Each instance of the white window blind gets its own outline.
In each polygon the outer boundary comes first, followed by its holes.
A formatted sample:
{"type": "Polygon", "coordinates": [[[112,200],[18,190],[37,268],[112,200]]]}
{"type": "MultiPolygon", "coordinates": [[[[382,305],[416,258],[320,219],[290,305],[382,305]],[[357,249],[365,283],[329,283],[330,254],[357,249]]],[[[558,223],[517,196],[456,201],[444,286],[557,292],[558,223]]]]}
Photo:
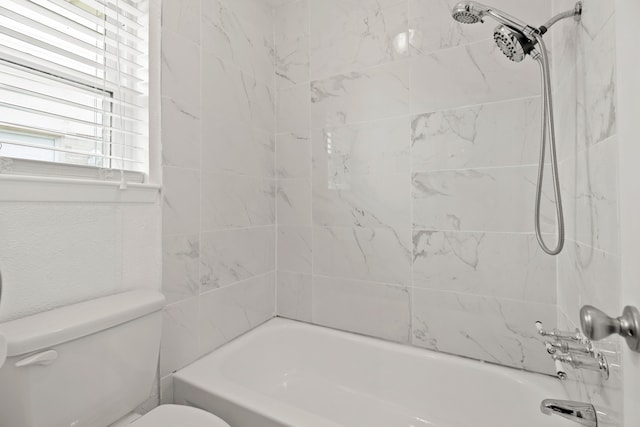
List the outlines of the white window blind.
{"type": "Polygon", "coordinates": [[[134,181],[142,182],[148,172],[148,124],[149,0],[0,0],[0,172],[36,175],[43,174],[134,181]]]}

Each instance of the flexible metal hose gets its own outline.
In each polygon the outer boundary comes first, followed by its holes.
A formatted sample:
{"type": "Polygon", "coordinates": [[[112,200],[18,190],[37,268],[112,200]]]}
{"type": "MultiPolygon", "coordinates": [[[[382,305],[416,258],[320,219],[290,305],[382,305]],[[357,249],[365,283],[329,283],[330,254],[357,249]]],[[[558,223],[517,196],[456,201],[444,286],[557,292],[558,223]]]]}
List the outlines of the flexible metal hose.
{"type": "Polygon", "coordinates": [[[539,46],[540,53],[536,58],[540,66],[541,72],[542,94],[542,132],[536,194],[535,213],[535,231],[538,242],[544,252],[550,255],[558,255],[564,247],[565,239],[564,216],[560,188],[556,147],[555,129],[550,75],[548,54],[543,40],[540,35],[534,35],[539,46]],[[546,146],[547,144],[547,137],[549,137],[549,149],[551,161],[551,169],[554,195],[556,204],[557,238],[556,247],[550,248],[543,239],[541,228],[541,208],[542,190],[544,178],[546,146]]]}

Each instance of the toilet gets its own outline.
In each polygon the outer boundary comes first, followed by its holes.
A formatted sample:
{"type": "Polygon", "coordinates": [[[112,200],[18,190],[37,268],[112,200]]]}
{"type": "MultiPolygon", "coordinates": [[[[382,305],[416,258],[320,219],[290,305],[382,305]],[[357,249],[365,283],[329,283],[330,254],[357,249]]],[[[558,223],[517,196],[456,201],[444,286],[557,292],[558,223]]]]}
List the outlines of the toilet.
{"type": "Polygon", "coordinates": [[[231,427],[215,415],[196,408],[176,405],[161,405],[142,417],[132,412],[151,395],[157,370],[162,322],[162,311],[165,301],[161,293],[149,291],[132,291],[80,303],[0,324],[0,336],[5,337],[7,358],[0,370],[0,427],[231,427]]]}

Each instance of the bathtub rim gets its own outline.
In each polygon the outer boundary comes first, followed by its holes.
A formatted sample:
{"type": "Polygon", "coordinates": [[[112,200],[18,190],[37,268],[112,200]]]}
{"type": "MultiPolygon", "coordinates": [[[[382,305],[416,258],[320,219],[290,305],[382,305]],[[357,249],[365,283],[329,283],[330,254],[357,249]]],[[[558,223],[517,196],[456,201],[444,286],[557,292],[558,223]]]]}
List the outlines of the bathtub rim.
{"type": "Polygon", "coordinates": [[[482,361],[466,357],[436,351],[340,330],[329,327],[278,317],[274,317],[255,328],[240,336],[173,374],[174,394],[176,399],[208,411],[215,412],[214,408],[207,407],[207,399],[200,401],[193,394],[191,399],[181,397],[181,390],[199,390],[224,403],[261,416],[278,426],[295,427],[302,425],[306,427],[344,427],[344,426],[303,409],[267,396],[240,383],[234,382],[223,373],[220,368],[237,351],[250,345],[253,340],[262,335],[287,329],[306,330],[366,346],[372,346],[382,351],[397,352],[408,356],[430,361],[451,363],[462,369],[479,370],[504,377],[511,381],[522,382],[523,378],[533,387],[542,391],[548,391],[548,397],[559,397],[552,392],[552,388],[563,394],[556,378],[545,374],[482,361]],[[206,379],[197,373],[204,368],[215,369],[214,373],[208,372],[206,379]],[[210,386],[211,375],[215,376],[215,387],[210,386]],[[283,412],[287,414],[286,421],[282,417],[283,412]]]}

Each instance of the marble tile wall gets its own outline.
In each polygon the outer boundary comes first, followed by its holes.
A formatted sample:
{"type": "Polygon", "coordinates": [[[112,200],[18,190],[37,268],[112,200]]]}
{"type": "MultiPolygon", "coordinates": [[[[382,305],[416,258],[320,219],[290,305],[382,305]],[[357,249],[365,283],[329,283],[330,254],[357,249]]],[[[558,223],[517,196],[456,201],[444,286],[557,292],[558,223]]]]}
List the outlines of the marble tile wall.
{"type": "MultiPolygon", "coordinates": [[[[534,321],[556,324],[556,260],[541,252],[533,235],[533,208],[539,132],[539,79],[537,65],[531,61],[515,64],[503,57],[492,41],[493,24],[466,26],[455,23],[449,16],[453,0],[296,0],[275,9],[276,100],[277,256],[277,303],[278,315],[533,371],[550,372],[552,367],[535,333],[534,321]]],[[[551,17],[551,1],[494,1],[496,6],[535,24],[551,17]]],[[[553,231],[552,196],[546,191],[543,218],[546,231],[553,231]]]]}
{"type": "MultiPolygon", "coordinates": [[[[621,310],[620,256],[618,214],[618,161],[616,131],[615,11],[613,2],[585,0],[582,22],[578,25],[558,27],[553,37],[554,61],[554,81],[558,119],[559,148],[562,161],[560,167],[567,219],[567,247],[558,260],[558,317],[562,327],[573,328],[579,325],[579,308],[586,304],[594,305],[613,315],[617,315],[621,310]]],[[[612,378],[604,382],[597,374],[577,371],[569,372],[570,380],[565,383],[572,399],[592,402],[602,414],[599,421],[602,425],[622,427],[622,377],[620,355],[621,340],[615,337],[595,344],[607,355],[612,367],[612,378]]],[[[555,0],[553,4],[554,11],[559,12],[573,7],[573,1],[555,0]]]]}
{"type": "Polygon", "coordinates": [[[163,6],[162,54],[163,166],[163,291],[169,303],[164,311],[163,332],[160,360],[161,400],[166,403],[171,401],[171,374],[209,352],[272,317],[275,313],[276,245],[275,97],[272,10],[264,2],[256,0],[164,0],[163,6]]]}

